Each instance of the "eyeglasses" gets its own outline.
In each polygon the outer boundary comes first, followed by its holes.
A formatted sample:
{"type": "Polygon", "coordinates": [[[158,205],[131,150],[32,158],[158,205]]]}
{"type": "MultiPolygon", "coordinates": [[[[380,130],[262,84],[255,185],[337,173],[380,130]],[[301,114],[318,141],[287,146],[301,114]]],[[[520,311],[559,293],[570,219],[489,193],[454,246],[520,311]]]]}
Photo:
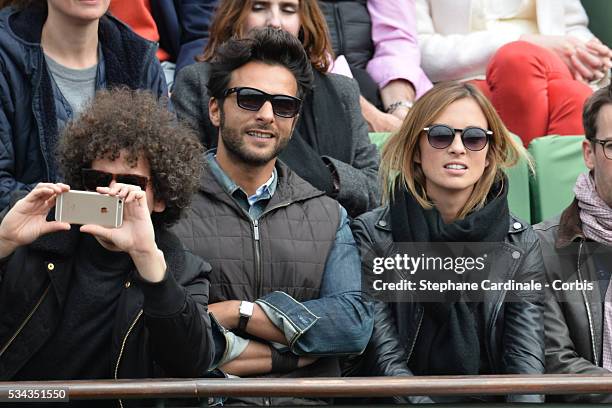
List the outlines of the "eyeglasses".
{"type": "Polygon", "coordinates": [[[612,160],[612,140],[606,140],[592,139],[591,141],[598,144],[602,145],[604,154],[607,159],[612,160]]]}
{"type": "Polygon", "coordinates": [[[463,145],[469,150],[474,151],[480,151],[487,145],[489,138],[493,135],[492,131],[483,129],[479,127],[469,126],[463,129],[452,128],[446,125],[436,124],[422,129],[427,132],[428,141],[431,146],[437,149],[442,149],[446,148],[452,144],[455,138],[455,133],[460,132],[463,145]]]}
{"type": "Polygon", "coordinates": [[[270,101],[275,115],[285,118],[291,118],[296,116],[299,112],[301,105],[301,99],[287,95],[272,95],[255,88],[245,87],[234,87],[224,91],[224,97],[236,92],[238,106],[246,110],[253,111],[259,111],[266,101],[270,101]]]}
{"type": "Polygon", "coordinates": [[[115,174],[98,170],[85,168],[81,170],[82,174],[82,181],[85,189],[89,191],[96,191],[96,187],[108,187],[113,180],[120,183],[138,186],[144,191],[149,183],[149,178],[140,175],[132,174],[115,174]]]}

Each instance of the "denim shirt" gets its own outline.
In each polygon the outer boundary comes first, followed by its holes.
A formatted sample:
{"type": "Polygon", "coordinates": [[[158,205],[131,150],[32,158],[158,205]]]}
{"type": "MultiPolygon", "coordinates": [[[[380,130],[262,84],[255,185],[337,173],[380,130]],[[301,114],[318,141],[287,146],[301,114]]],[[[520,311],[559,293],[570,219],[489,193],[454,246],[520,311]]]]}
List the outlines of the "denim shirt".
{"type": "MultiPolygon", "coordinates": [[[[336,233],[335,241],[326,261],[320,291],[319,298],[300,302],[283,292],[277,291],[266,294],[256,301],[273,324],[283,332],[291,351],[299,355],[324,355],[357,354],[363,352],[370,338],[373,326],[373,305],[361,291],[361,267],[359,253],[350,228],[346,210],[340,206],[341,212],[341,220],[336,233]]],[[[270,180],[259,188],[254,196],[250,197],[225,174],[215,159],[215,151],[211,150],[206,155],[206,159],[214,176],[230,196],[249,213],[252,219],[257,219],[263,212],[267,203],[275,192],[277,180],[276,169],[270,180]]],[[[238,336],[230,335],[232,339],[227,343],[238,350],[229,350],[224,354],[230,358],[226,358],[218,365],[223,365],[239,355],[246,345],[238,336]]]]}

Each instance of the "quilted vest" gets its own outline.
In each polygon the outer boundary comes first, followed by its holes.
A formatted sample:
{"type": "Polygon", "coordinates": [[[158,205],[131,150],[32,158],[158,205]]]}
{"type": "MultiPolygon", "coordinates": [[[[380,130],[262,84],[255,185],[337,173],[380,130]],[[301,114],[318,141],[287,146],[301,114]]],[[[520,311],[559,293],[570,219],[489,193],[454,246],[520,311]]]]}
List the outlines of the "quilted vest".
{"type": "Polygon", "coordinates": [[[278,181],[276,190],[258,221],[251,220],[247,213],[226,193],[206,165],[202,179],[201,186],[185,216],[173,230],[188,248],[212,265],[212,272],[210,276],[210,303],[234,299],[253,300],[273,291],[282,291],[300,301],[318,298],[326,260],[335,240],[336,231],[340,221],[340,212],[338,203],[310,185],[281,163],[277,162],[278,181]]]}

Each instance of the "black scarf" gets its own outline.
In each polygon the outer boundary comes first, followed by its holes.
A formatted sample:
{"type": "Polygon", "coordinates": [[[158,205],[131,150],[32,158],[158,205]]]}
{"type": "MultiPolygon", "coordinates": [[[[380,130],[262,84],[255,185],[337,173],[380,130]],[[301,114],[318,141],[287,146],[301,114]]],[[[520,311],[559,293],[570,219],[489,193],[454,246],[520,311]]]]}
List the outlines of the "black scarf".
{"type": "Polygon", "coordinates": [[[500,191],[502,183],[498,183],[493,186],[484,207],[469,214],[463,219],[446,225],[439,212],[435,207],[429,210],[423,209],[410,193],[402,186],[397,186],[390,208],[393,228],[392,232],[394,242],[502,242],[509,228],[509,210],[507,200],[507,179],[503,183],[504,188],[500,191]]]}
{"type": "MultiPolygon", "coordinates": [[[[423,302],[424,317],[411,359],[411,367],[416,374],[431,375],[475,375],[487,371],[487,359],[480,352],[484,349],[481,344],[485,331],[483,326],[482,304],[467,302],[461,298],[459,300],[447,302],[423,302]]],[[[395,243],[408,242],[502,242],[509,228],[509,212],[507,200],[507,181],[494,185],[484,207],[469,214],[463,219],[446,225],[437,209],[425,210],[403,186],[398,186],[390,206],[393,239],[395,243]]]]}
{"type": "Polygon", "coordinates": [[[321,156],[328,156],[350,165],[353,137],[344,108],[344,102],[326,75],[314,70],[314,86],[304,99],[301,114],[292,137],[287,146],[279,155],[280,159],[301,177],[320,190],[326,192],[329,196],[333,191],[333,184],[330,170],[321,156]]]}

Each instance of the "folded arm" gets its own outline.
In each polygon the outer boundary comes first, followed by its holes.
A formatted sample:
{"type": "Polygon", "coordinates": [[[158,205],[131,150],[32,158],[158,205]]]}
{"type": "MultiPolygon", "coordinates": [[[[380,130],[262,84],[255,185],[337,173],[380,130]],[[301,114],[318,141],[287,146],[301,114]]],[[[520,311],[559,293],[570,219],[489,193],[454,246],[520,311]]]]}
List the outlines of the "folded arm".
{"type": "Polygon", "coordinates": [[[273,292],[256,301],[276,327],[282,331],[290,349],[298,355],[322,355],[357,354],[363,351],[371,335],[373,323],[373,305],[361,289],[361,273],[359,256],[356,245],[349,227],[346,213],[343,208],[341,221],[336,234],[336,240],[327,260],[318,299],[299,302],[283,292],[273,292]]]}

